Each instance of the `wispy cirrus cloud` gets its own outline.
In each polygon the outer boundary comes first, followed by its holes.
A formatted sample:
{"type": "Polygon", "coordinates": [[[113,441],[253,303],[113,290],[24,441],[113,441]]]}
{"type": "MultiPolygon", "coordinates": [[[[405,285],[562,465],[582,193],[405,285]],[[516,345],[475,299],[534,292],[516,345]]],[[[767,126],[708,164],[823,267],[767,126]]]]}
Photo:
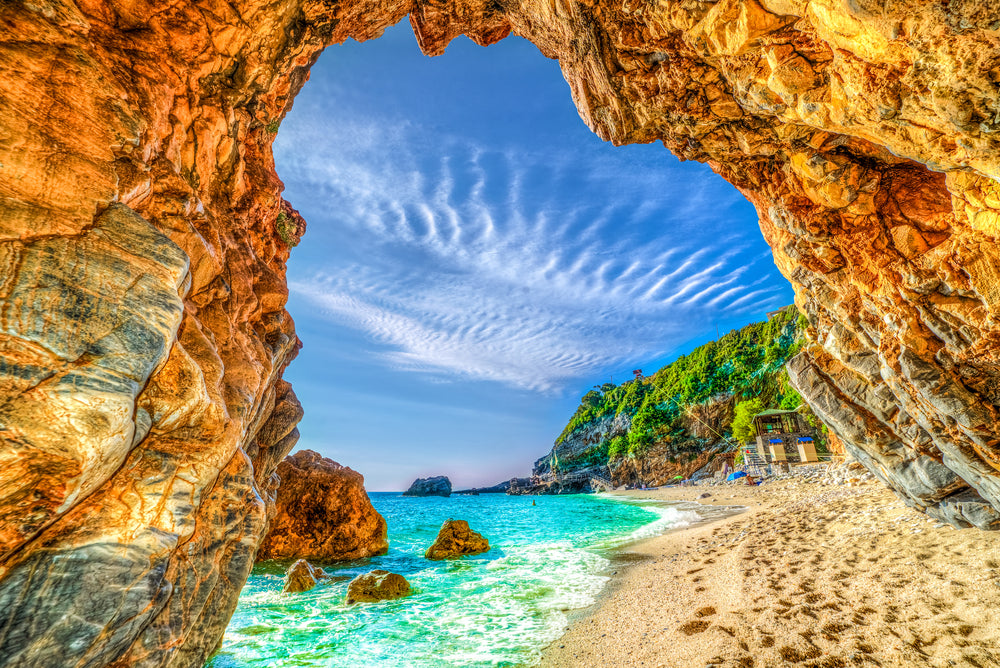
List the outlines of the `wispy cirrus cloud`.
{"type": "Polygon", "coordinates": [[[727,213],[742,205],[738,193],[705,171],[682,170],[666,160],[656,170],[596,151],[585,159],[542,147],[493,148],[386,115],[368,119],[325,109],[322,122],[300,122],[280,136],[276,148],[283,175],[300,193],[294,200],[311,222],[304,246],[323,248],[322,254],[305,254],[290,289],[315,305],[323,317],[361,332],[373,341],[384,364],[446,380],[458,377],[490,380],[551,394],[600,370],[662,355],[713,321],[767,310],[788,300],[775,268],[750,229],[725,224],[727,213]]]}

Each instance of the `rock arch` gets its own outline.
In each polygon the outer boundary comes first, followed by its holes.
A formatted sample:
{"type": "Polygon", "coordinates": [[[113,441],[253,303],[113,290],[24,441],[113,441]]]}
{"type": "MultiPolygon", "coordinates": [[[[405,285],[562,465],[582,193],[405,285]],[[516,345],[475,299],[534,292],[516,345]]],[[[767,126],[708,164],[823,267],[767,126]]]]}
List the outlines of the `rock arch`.
{"type": "Polygon", "coordinates": [[[600,137],[618,143],[661,141],[681,158],[706,161],[755,203],[763,232],[811,324],[815,343],[791,367],[793,381],[849,448],[908,502],[958,524],[995,528],[1000,517],[1000,449],[996,435],[1000,290],[1000,165],[998,161],[1000,26],[990,0],[683,0],[596,2],[573,0],[344,0],[176,0],[15,0],[0,7],[3,93],[0,97],[0,388],[0,611],[0,666],[201,666],[221,637],[253,560],[275,487],[274,468],[295,442],[301,410],[282,374],[298,345],[286,304],[284,263],[306,224],[282,197],[269,148],[276,130],[322,48],[349,38],[370,39],[408,14],[423,50],[433,56],[461,33],[485,46],[513,33],[528,38],[548,57],[558,58],[582,118],[600,137]]]}

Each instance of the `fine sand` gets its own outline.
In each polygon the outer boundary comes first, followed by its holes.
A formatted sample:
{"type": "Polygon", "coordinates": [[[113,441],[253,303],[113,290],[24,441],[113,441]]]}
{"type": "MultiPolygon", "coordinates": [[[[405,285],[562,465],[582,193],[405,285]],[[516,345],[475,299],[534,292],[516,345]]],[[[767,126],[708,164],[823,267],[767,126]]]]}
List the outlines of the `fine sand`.
{"type": "Polygon", "coordinates": [[[552,668],[672,667],[867,666],[1000,666],[1000,533],[947,527],[905,506],[878,482],[836,487],[787,480],[756,488],[745,486],[680,488],[622,493],[628,496],[690,501],[706,491],[713,495],[699,503],[747,506],[745,513],[655,537],[628,547],[613,568],[612,580],[597,604],[575,617],[565,635],[545,650],[541,666],[552,668]]]}

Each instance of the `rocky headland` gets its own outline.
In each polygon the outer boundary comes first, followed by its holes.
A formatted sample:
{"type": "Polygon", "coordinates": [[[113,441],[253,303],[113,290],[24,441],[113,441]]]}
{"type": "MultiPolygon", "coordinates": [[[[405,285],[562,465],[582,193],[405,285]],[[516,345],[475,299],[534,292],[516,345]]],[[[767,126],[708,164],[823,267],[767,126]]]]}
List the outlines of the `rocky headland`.
{"type": "MultiPolygon", "coordinates": [[[[618,487],[658,486],[684,479],[712,476],[727,460],[732,464],[737,444],[732,435],[736,409],[740,402],[752,397],[759,409],[783,407],[802,410],[803,419],[819,423],[790,384],[784,365],[806,344],[804,320],[793,306],[772,313],[768,322],[753,323],[699,347],[648,376],[637,377],[619,385],[608,383],[588,391],[548,454],[534,462],[531,478],[512,480],[510,494],[566,494],[605,491],[618,487]]],[[[815,438],[825,446],[841,451],[817,428],[815,438]]]]}
{"type": "Polygon", "coordinates": [[[388,550],[386,521],[373,507],[364,487],[364,479],[361,474],[311,450],[302,450],[288,457],[279,464],[276,470],[280,480],[274,505],[274,515],[257,554],[257,560],[306,559],[321,563],[352,560],[383,554],[388,550]]]}
{"type": "Polygon", "coordinates": [[[489,487],[473,488],[459,490],[455,490],[451,493],[458,495],[498,494],[505,494],[511,488],[511,480],[506,480],[489,487]]]}
{"type": "Polygon", "coordinates": [[[584,123],[615,144],[660,142],[683,159],[707,162],[755,204],[763,233],[808,320],[808,345],[790,364],[791,382],[851,453],[912,507],[960,526],[994,527],[1000,505],[1000,441],[997,417],[1000,337],[999,28],[993,1],[733,0],[658,3],[350,1],[345,3],[179,0],[167,5],[136,0],[1,3],[4,93],[0,101],[0,246],[3,256],[0,481],[0,610],[7,612],[0,650],[8,665],[200,666],[217,646],[264,535],[278,480],[274,470],[296,442],[301,408],[282,374],[299,345],[286,305],[285,263],[306,223],[282,197],[270,150],[276,131],[322,49],[350,38],[369,40],[408,15],[424,53],[437,55],[460,33],[485,46],[514,33],[558,61],[584,123]]]}
{"type": "Polygon", "coordinates": [[[445,476],[434,476],[427,478],[419,478],[415,480],[405,492],[403,492],[403,496],[423,497],[430,496],[449,497],[452,492],[452,484],[449,478],[445,476]]]}

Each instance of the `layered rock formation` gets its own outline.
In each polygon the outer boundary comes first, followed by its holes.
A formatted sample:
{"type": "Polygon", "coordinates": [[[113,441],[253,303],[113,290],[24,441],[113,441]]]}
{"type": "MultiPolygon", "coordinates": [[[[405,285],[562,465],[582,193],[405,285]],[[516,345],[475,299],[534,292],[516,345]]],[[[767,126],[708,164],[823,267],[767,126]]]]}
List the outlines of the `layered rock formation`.
{"type": "Polygon", "coordinates": [[[456,558],[461,556],[482,554],[490,550],[489,542],[483,535],[471,529],[467,521],[449,519],[444,522],[434,542],[425,552],[425,557],[430,560],[439,560],[456,558]]]}
{"type": "Polygon", "coordinates": [[[449,497],[452,491],[452,485],[449,479],[445,476],[435,476],[427,478],[419,478],[415,480],[405,492],[403,492],[403,496],[414,496],[418,497],[433,496],[449,497]]]}
{"type": "Polygon", "coordinates": [[[850,450],[909,502],[957,524],[995,525],[1000,505],[1000,453],[997,425],[1000,282],[1000,163],[998,159],[1000,40],[993,0],[666,0],[658,3],[515,0],[499,3],[476,0],[219,1],[55,0],[1,3],[0,194],[1,315],[0,608],[5,614],[0,654],[6,666],[199,666],[218,643],[266,528],[275,468],[294,443],[301,410],[281,375],[298,343],[285,307],[285,261],[306,225],[281,196],[269,148],[275,132],[322,47],[348,39],[370,39],[409,13],[422,50],[433,56],[462,32],[484,45],[517,33],[559,61],[582,117],[601,137],[619,143],[660,141],[682,158],[706,161],[756,204],[764,234],[814,326],[815,345],[792,369],[796,384],[850,450]]]}
{"type": "Polygon", "coordinates": [[[256,560],[285,559],[307,559],[322,563],[352,560],[383,554],[388,550],[386,521],[373,507],[365,490],[363,475],[309,450],[302,450],[286,458],[276,468],[281,483],[277,491],[274,516],[268,532],[261,543],[256,560]]]}

